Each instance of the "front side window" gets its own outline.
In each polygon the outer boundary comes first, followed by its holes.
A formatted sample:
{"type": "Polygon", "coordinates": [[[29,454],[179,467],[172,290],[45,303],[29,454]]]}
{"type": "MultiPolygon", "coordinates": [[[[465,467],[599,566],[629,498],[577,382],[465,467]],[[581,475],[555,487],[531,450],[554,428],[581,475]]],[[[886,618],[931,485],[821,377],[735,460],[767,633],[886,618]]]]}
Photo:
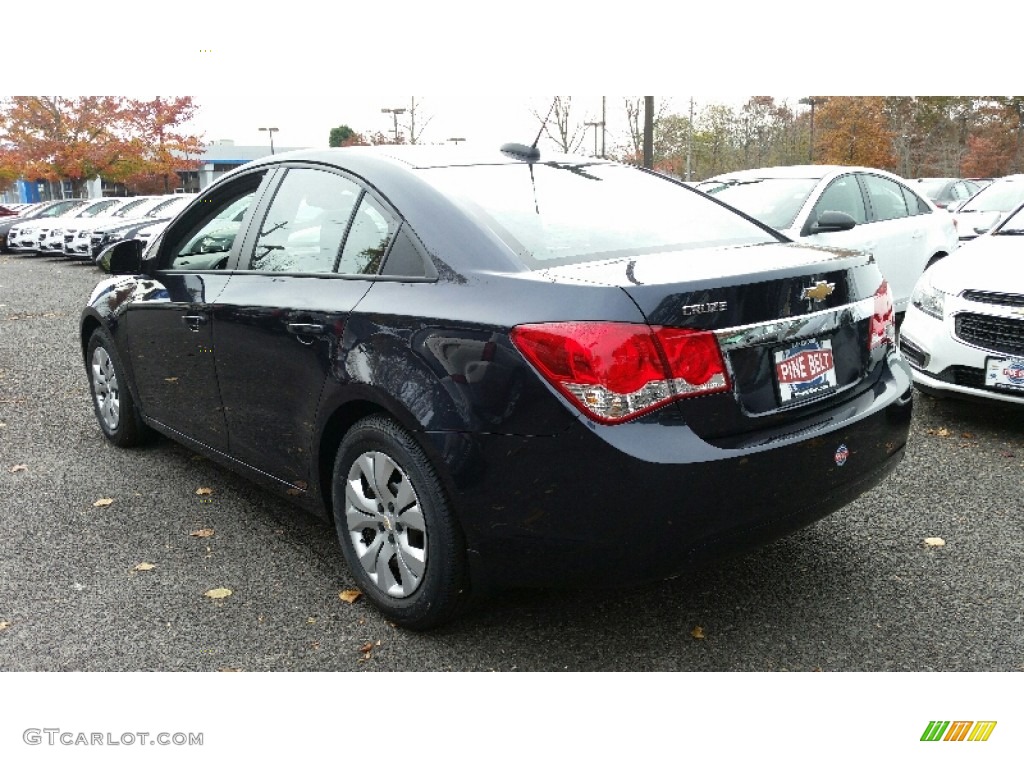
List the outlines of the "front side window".
{"type": "Polygon", "coordinates": [[[205,194],[182,214],[176,222],[160,236],[155,247],[160,249],[159,262],[166,265],[165,270],[196,270],[221,269],[226,266],[236,240],[241,237],[246,212],[254,203],[264,172],[250,173],[223,188],[205,194]]]}
{"type": "Polygon", "coordinates": [[[908,217],[908,207],[900,184],[890,179],[870,174],[863,174],[862,176],[873,213],[873,221],[882,221],[908,217]]]}
{"type": "Polygon", "coordinates": [[[337,174],[313,169],[290,169],[279,187],[260,227],[248,269],[257,271],[280,272],[329,273],[334,271],[344,237],[361,192],[357,184],[337,174]]]}

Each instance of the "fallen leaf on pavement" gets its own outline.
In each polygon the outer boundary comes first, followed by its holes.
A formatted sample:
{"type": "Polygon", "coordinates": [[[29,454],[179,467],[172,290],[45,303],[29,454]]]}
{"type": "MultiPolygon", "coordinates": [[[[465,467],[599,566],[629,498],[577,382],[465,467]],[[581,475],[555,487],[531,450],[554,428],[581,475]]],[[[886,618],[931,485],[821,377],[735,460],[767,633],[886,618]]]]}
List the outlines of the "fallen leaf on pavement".
{"type": "Polygon", "coordinates": [[[941,547],[945,545],[945,540],[941,538],[937,537],[930,537],[924,539],[924,544],[928,547],[941,547]]]}
{"type": "Polygon", "coordinates": [[[154,564],[147,562],[141,562],[134,567],[133,570],[138,571],[148,571],[153,569],[156,567],[154,564]]]}
{"type": "Polygon", "coordinates": [[[223,667],[216,670],[219,672],[240,672],[244,670],[241,668],[231,667],[223,667]]]}
{"type": "Polygon", "coordinates": [[[974,439],[975,435],[973,433],[969,432],[963,432],[961,435],[962,438],[967,439],[974,439]]]}
{"type": "Polygon", "coordinates": [[[693,628],[690,633],[693,638],[700,640],[705,638],[704,631],[702,627],[698,625],[693,628]]]}
{"type": "Polygon", "coordinates": [[[222,599],[233,594],[231,589],[224,588],[216,588],[207,591],[204,595],[205,596],[212,599],[222,599]]]}
{"type": "Polygon", "coordinates": [[[203,528],[190,532],[190,536],[201,538],[207,538],[212,537],[215,533],[214,529],[210,528],[203,528]]]}
{"type": "Polygon", "coordinates": [[[10,625],[10,622],[4,621],[0,621],[0,631],[6,630],[10,625]]]}
{"type": "Polygon", "coordinates": [[[948,429],[944,427],[942,427],[935,429],[930,429],[926,430],[926,434],[933,435],[943,437],[947,437],[950,433],[948,429]]]}
{"type": "Polygon", "coordinates": [[[113,498],[100,498],[93,503],[93,507],[104,507],[108,506],[112,504],[114,500],[113,498]]]}
{"type": "Polygon", "coordinates": [[[349,589],[339,592],[339,598],[343,601],[350,604],[354,603],[362,594],[360,590],[356,589],[349,589]]]}
{"type": "Polygon", "coordinates": [[[360,647],[359,652],[364,654],[372,651],[373,647],[372,641],[366,643],[360,647]]]}
{"type": "Polygon", "coordinates": [[[201,487],[196,490],[196,495],[210,495],[214,492],[211,488],[201,487]]]}
{"type": "Polygon", "coordinates": [[[168,377],[164,379],[164,380],[168,382],[173,383],[178,381],[178,377],[168,377]]]}
{"type": "Polygon", "coordinates": [[[10,468],[10,472],[13,473],[27,470],[27,465],[23,464],[17,464],[10,468]]]}

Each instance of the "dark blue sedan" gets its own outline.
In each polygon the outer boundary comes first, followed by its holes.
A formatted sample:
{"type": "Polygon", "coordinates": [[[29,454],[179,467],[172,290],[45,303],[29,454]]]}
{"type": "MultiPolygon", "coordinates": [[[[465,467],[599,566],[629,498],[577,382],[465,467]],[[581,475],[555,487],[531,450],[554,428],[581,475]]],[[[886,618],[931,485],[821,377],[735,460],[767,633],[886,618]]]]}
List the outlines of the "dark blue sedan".
{"type": "Polygon", "coordinates": [[[531,147],[509,145],[476,155],[466,147],[372,147],[278,154],[231,171],[206,190],[143,250],[137,241],[114,245],[101,260],[112,276],[98,285],[81,318],[81,344],[100,428],[115,445],[133,446],[158,431],[333,520],[352,577],[386,616],[404,627],[423,629],[450,621],[477,595],[504,586],[638,582],[666,577],[726,553],[756,546],[833,512],[882,480],[903,456],[911,412],[910,375],[895,348],[891,293],[869,254],[796,244],[732,208],[668,178],[603,160],[542,155],[531,147]],[[228,209],[240,218],[230,237],[220,237],[228,209]]]}

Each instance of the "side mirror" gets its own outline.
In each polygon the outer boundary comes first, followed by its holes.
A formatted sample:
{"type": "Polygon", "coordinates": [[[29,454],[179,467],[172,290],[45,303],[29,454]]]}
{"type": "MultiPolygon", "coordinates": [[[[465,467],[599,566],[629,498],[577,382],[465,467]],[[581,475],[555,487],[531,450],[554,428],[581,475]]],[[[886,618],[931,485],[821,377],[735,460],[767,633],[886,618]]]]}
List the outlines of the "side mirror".
{"type": "Polygon", "coordinates": [[[120,241],[105,248],[97,258],[97,264],[104,271],[113,275],[136,275],[142,273],[142,257],[143,245],[141,241],[132,239],[120,241]]]}
{"type": "Polygon", "coordinates": [[[837,211],[824,211],[818,218],[816,222],[812,224],[809,230],[809,234],[816,234],[837,232],[850,230],[857,225],[856,221],[849,215],[845,213],[837,211]]]}

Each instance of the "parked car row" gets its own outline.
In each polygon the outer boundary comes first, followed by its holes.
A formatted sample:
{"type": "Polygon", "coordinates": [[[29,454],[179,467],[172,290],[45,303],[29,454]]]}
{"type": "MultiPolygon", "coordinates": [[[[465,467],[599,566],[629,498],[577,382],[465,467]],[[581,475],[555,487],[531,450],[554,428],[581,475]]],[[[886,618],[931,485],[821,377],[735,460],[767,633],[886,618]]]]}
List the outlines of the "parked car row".
{"type": "Polygon", "coordinates": [[[3,245],[6,251],[25,253],[61,254],[72,259],[93,260],[106,245],[133,237],[141,230],[167,223],[196,196],[189,194],[125,198],[104,198],[79,201],[53,215],[37,214],[19,218],[10,223],[3,245]]]}

